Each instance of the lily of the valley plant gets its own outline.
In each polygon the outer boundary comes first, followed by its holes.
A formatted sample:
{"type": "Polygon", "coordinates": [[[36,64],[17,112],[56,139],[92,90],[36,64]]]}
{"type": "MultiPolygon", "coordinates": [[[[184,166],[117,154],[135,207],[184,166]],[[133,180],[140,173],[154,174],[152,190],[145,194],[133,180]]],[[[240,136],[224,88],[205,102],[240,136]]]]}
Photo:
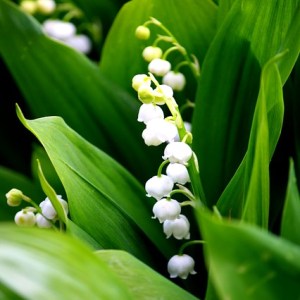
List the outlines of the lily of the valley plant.
{"type": "Polygon", "coordinates": [[[300,4],[298,0],[278,1],[239,0],[162,1],[156,0],[108,1],[0,0],[0,36],[1,78],[5,78],[1,99],[6,105],[2,111],[3,135],[3,146],[0,152],[0,189],[2,196],[0,232],[0,299],[169,299],[298,299],[300,274],[300,213],[299,178],[300,174],[299,127],[299,94],[300,4]]]}

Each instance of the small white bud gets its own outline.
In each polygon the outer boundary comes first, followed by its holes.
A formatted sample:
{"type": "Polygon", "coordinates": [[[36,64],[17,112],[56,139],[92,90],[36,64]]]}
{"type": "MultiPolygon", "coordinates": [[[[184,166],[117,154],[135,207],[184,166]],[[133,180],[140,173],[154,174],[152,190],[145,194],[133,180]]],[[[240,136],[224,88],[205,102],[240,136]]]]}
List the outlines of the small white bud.
{"type": "Polygon", "coordinates": [[[164,114],[162,109],[158,106],[151,103],[149,104],[144,104],[140,107],[138,115],[138,122],[144,122],[144,124],[146,124],[150,121],[154,119],[164,119],[164,114]]]}
{"type": "Polygon", "coordinates": [[[189,239],[190,237],[190,224],[188,220],[184,215],[180,214],[176,219],[172,220],[166,220],[163,225],[163,230],[167,237],[168,238],[172,235],[177,239],[179,240],[184,239],[189,239]]]}
{"type": "Polygon", "coordinates": [[[164,76],[162,80],[163,83],[171,87],[173,90],[178,91],[182,91],[186,83],[186,81],[185,77],[182,73],[178,72],[171,71],[164,75],[164,76]]]}
{"type": "Polygon", "coordinates": [[[183,142],[173,142],[169,144],[165,147],[163,159],[165,160],[168,159],[171,163],[175,163],[186,164],[192,156],[192,150],[189,145],[183,142]]]}
{"type": "Polygon", "coordinates": [[[145,40],[149,39],[150,35],[150,31],[148,27],[144,26],[138,26],[135,31],[135,35],[138,39],[145,40]]]}
{"type": "Polygon", "coordinates": [[[165,142],[172,142],[175,138],[178,132],[176,126],[172,123],[163,119],[154,119],[146,123],[146,129],[142,132],[142,136],[146,145],[151,146],[157,146],[165,142]]]}
{"type": "Polygon", "coordinates": [[[147,46],[143,51],[142,55],[144,59],[148,62],[150,62],[154,59],[159,58],[162,56],[162,52],[163,53],[161,48],[152,46],[147,46]]]}
{"type": "Polygon", "coordinates": [[[166,98],[172,98],[173,96],[173,92],[172,88],[166,85],[160,85],[154,89],[154,91],[155,101],[154,99],[155,104],[160,105],[161,105],[165,104],[166,100],[166,98]]]}
{"type": "Polygon", "coordinates": [[[92,45],[91,41],[89,37],[83,34],[78,34],[80,35],[75,35],[68,38],[69,39],[64,40],[64,43],[69,46],[82,53],[87,54],[91,51],[92,45]]]}
{"type": "Polygon", "coordinates": [[[17,225],[21,227],[32,227],[35,225],[36,221],[36,217],[34,213],[29,209],[23,209],[17,213],[16,214],[14,220],[17,225]]]}
{"type": "Polygon", "coordinates": [[[144,74],[138,74],[134,76],[132,80],[132,86],[137,92],[139,89],[142,85],[151,86],[151,81],[150,77],[144,74]]]}
{"type": "Polygon", "coordinates": [[[75,25],[69,22],[65,22],[60,20],[49,20],[51,19],[47,20],[43,23],[43,29],[45,33],[51,37],[62,41],[71,37],[76,34],[76,29],[75,25]]]}
{"type": "Polygon", "coordinates": [[[167,166],[166,170],[166,174],[170,177],[171,177],[174,182],[174,183],[178,183],[183,185],[190,181],[190,179],[188,171],[185,165],[178,163],[171,163],[167,166]]]}
{"type": "Polygon", "coordinates": [[[153,73],[155,75],[159,76],[163,76],[171,70],[171,64],[169,61],[158,58],[157,58],[155,59],[154,59],[149,63],[148,68],[149,72],[153,73]]]}
{"type": "Polygon", "coordinates": [[[159,222],[162,223],[167,220],[172,220],[176,219],[179,215],[181,211],[181,207],[178,201],[177,201],[173,199],[168,199],[164,198],[156,202],[153,207],[154,218],[158,218],[159,222]]]}
{"type": "Polygon", "coordinates": [[[169,195],[173,188],[174,184],[171,178],[165,175],[161,175],[160,177],[156,176],[151,177],[146,183],[145,185],[145,189],[148,197],[153,197],[157,200],[161,200],[160,199],[169,195]]]}
{"type": "Polygon", "coordinates": [[[23,199],[24,195],[20,190],[13,188],[7,194],[6,192],[7,203],[8,205],[13,207],[18,206],[20,205],[23,199]]]}
{"type": "Polygon", "coordinates": [[[55,1],[51,0],[37,0],[36,4],[37,6],[37,10],[41,13],[46,15],[49,14],[50,14],[55,11],[56,5],[55,1]]]}
{"type": "MultiPolygon", "coordinates": [[[[51,202],[49,198],[48,197],[43,201],[41,202],[39,206],[41,207],[42,213],[47,219],[52,220],[56,219],[57,215],[57,213],[51,202]]],[[[59,200],[63,207],[66,213],[67,215],[68,213],[68,205],[66,201],[62,199],[62,197],[61,195],[57,195],[58,200],[59,200]]]]}
{"type": "Polygon", "coordinates": [[[194,270],[195,261],[194,260],[191,256],[184,254],[180,255],[176,255],[171,258],[168,263],[167,268],[171,278],[174,278],[179,277],[183,279],[187,278],[189,274],[197,274],[194,270]]]}
{"type": "Polygon", "coordinates": [[[52,226],[51,222],[44,217],[44,216],[39,213],[36,216],[36,223],[39,228],[51,228],[52,226]]]}

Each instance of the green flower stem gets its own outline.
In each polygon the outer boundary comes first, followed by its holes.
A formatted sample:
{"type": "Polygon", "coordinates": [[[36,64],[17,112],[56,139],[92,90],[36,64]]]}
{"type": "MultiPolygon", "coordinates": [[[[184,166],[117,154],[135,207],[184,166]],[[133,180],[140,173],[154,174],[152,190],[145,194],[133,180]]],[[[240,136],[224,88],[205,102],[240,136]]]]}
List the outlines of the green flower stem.
{"type": "Polygon", "coordinates": [[[184,249],[189,246],[197,244],[205,244],[206,242],[202,240],[192,240],[194,241],[190,241],[185,243],[180,247],[178,255],[183,255],[184,253],[184,249]]]}
{"type": "Polygon", "coordinates": [[[165,165],[169,163],[169,160],[164,160],[160,165],[158,169],[157,176],[160,177],[161,177],[163,168],[165,165]]]}
{"type": "MultiPolygon", "coordinates": [[[[194,203],[195,199],[193,194],[190,192],[180,189],[174,189],[176,190],[172,190],[170,193],[170,197],[169,195],[170,199],[174,194],[178,194],[179,193],[185,195],[190,201],[194,203]]],[[[194,207],[194,204],[193,205],[194,207]]]]}

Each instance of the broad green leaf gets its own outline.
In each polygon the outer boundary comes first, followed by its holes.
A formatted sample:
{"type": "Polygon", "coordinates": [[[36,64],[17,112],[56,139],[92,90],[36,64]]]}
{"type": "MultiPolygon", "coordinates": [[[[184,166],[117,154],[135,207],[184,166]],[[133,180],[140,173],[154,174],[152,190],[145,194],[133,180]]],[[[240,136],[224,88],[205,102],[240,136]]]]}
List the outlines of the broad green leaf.
{"type": "Polygon", "coordinates": [[[164,300],[175,299],[194,300],[198,299],[170,281],[129,254],[123,251],[117,250],[102,250],[95,253],[101,260],[105,261],[112,272],[117,275],[119,279],[127,288],[133,299],[139,300],[141,299],[146,300],[157,299],[164,300]]]}
{"type": "MultiPolygon", "coordinates": [[[[124,5],[115,20],[104,45],[102,56],[100,63],[100,68],[108,78],[112,79],[125,89],[132,92],[131,84],[131,80],[134,75],[148,72],[146,63],[142,57],[143,48],[151,45],[157,32],[162,34],[162,31],[157,30],[155,26],[150,26],[151,33],[151,37],[149,41],[144,42],[136,38],[134,33],[137,26],[144,24],[150,17],[154,17],[164,24],[174,35],[179,42],[186,48],[189,53],[193,53],[198,59],[201,64],[211,41],[215,33],[217,7],[212,1],[204,0],[198,1],[188,0],[182,1],[170,0],[166,2],[158,0],[136,0],[128,2],[124,5]]],[[[165,47],[164,43],[157,45],[165,47]]],[[[194,89],[193,84],[188,87],[194,89]]]]}
{"type": "Polygon", "coordinates": [[[26,99],[32,113],[37,117],[52,115],[62,116],[68,124],[87,139],[120,161],[134,173],[141,181],[145,180],[155,172],[155,167],[150,160],[144,158],[153,155],[152,151],[145,146],[141,137],[142,126],[137,124],[137,118],[138,102],[117,86],[113,84],[100,72],[98,67],[81,54],[59,42],[50,39],[43,35],[41,28],[37,21],[19,10],[10,2],[3,0],[0,3],[0,54],[10,70],[26,99]]]}
{"type": "Polygon", "coordinates": [[[102,248],[115,248],[125,250],[147,261],[153,249],[145,245],[146,235],[154,243],[161,252],[168,256],[172,253],[172,242],[166,240],[159,224],[156,220],[151,220],[152,200],[146,198],[144,188],[123,168],[109,156],[86,141],[64,123],[60,117],[50,117],[33,120],[25,120],[18,109],[19,117],[25,126],[39,139],[46,151],[56,171],[62,182],[66,192],[70,209],[71,219],[99,243],[102,248]]]}
{"type": "Polygon", "coordinates": [[[210,47],[203,63],[202,72],[199,83],[193,120],[194,149],[199,158],[199,162],[202,173],[202,179],[206,195],[210,204],[215,204],[217,200],[232,177],[244,157],[247,148],[254,110],[259,88],[259,80],[262,67],[273,57],[278,53],[289,50],[284,59],[280,62],[279,69],[282,82],[285,82],[292,69],[299,52],[300,37],[294,38],[294,42],[290,42],[290,35],[294,35],[295,22],[300,22],[300,18],[297,18],[299,0],[283,1],[236,0],[226,16],[210,47]]]}
{"type": "MultiPolygon", "coordinates": [[[[21,190],[25,195],[29,196],[34,199],[39,199],[42,197],[42,193],[41,189],[38,184],[34,182],[28,178],[24,175],[12,170],[8,169],[4,167],[0,167],[0,221],[4,221],[13,220],[14,216],[20,209],[15,207],[9,207],[6,202],[5,194],[10,190],[14,188],[21,190]]],[[[25,204],[21,206],[27,206],[25,204]]]]}
{"type": "Polygon", "coordinates": [[[61,233],[48,230],[32,228],[27,229],[23,229],[3,223],[0,227],[0,296],[2,292],[6,293],[10,292],[17,294],[19,298],[28,299],[43,299],[47,300],[60,299],[132,299],[126,288],[107,266],[105,262],[100,260],[90,249],[80,242],[61,233]]]}
{"type": "Polygon", "coordinates": [[[206,259],[214,285],[219,295],[220,299],[244,300],[251,299],[266,300],[299,299],[300,295],[299,287],[300,273],[300,248],[257,227],[240,222],[236,222],[227,220],[221,220],[203,211],[199,211],[199,215],[200,229],[206,242],[204,250],[206,259]]]}
{"type": "Polygon", "coordinates": [[[281,80],[276,63],[280,57],[284,60],[283,54],[270,60],[262,70],[259,93],[253,120],[247,152],[241,164],[219,200],[217,205],[222,214],[230,214],[232,217],[239,218],[243,213],[246,220],[262,225],[266,227],[268,223],[269,197],[269,173],[268,166],[275,149],[281,131],[283,119],[283,98],[281,86],[281,80]],[[246,211],[243,211],[244,205],[246,211]]]}
{"type": "Polygon", "coordinates": [[[281,236],[299,245],[300,245],[300,235],[299,231],[300,221],[300,198],[299,191],[297,185],[295,173],[294,164],[291,159],[290,164],[289,177],[285,201],[281,223],[281,236]]]}

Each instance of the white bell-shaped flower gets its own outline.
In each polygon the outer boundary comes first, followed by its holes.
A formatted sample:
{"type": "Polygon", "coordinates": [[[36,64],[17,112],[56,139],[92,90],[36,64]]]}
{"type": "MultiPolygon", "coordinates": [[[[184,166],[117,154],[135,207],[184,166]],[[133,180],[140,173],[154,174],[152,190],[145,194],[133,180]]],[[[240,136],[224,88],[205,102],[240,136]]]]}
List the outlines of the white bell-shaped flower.
{"type": "Polygon", "coordinates": [[[69,37],[68,39],[64,40],[64,43],[69,46],[82,53],[87,54],[91,51],[92,47],[92,45],[91,41],[89,37],[83,34],[79,34],[69,37]]]}
{"type": "Polygon", "coordinates": [[[158,106],[151,103],[149,104],[144,104],[140,107],[138,115],[138,122],[142,122],[145,124],[154,119],[164,119],[164,114],[162,109],[158,106]]]}
{"type": "Polygon", "coordinates": [[[172,220],[166,220],[163,225],[163,230],[167,237],[168,238],[173,235],[174,237],[175,238],[179,240],[184,239],[189,239],[190,237],[190,224],[188,220],[184,215],[180,214],[176,219],[172,220]]]}
{"type": "Polygon", "coordinates": [[[159,222],[162,223],[167,220],[172,220],[176,219],[179,215],[181,211],[181,207],[178,201],[177,201],[173,199],[169,199],[163,198],[155,203],[153,207],[154,218],[158,218],[159,222]]]}
{"type": "Polygon", "coordinates": [[[75,25],[69,22],[67,22],[59,20],[54,20],[48,19],[50,20],[46,20],[43,24],[43,29],[46,34],[53,38],[60,40],[65,40],[71,37],[76,34],[76,29],[75,25]]]}
{"type": "Polygon", "coordinates": [[[45,218],[42,214],[38,213],[37,215],[36,213],[36,223],[39,228],[51,228],[52,226],[51,222],[45,218]]]}
{"type": "Polygon", "coordinates": [[[183,185],[190,181],[190,179],[188,171],[185,165],[178,163],[171,163],[167,166],[166,170],[166,174],[170,177],[171,177],[174,182],[175,183],[179,183],[183,185]]]}
{"type": "Polygon", "coordinates": [[[145,185],[145,189],[148,197],[153,197],[157,200],[161,200],[160,199],[169,195],[173,188],[174,184],[172,179],[166,175],[161,175],[160,177],[156,176],[151,177],[146,183],[145,185]]]}
{"type": "Polygon", "coordinates": [[[164,105],[166,102],[166,98],[172,98],[173,96],[173,92],[172,88],[166,85],[160,85],[154,89],[154,91],[155,101],[154,99],[155,104],[160,105],[164,105]]]}
{"type": "Polygon", "coordinates": [[[165,142],[172,142],[175,138],[178,132],[176,126],[172,123],[163,119],[154,119],[147,122],[146,129],[142,132],[142,136],[146,145],[151,146],[157,146],[165,142]]]}
{"type": "Polygon", "coordinates": [[[155,75],[159,76],[163,76],[171,70],[171,64],[169,61],[159,58],[155,58],[157,59],[154,59],[149,63],[148,68],[149,72],[153,73],[155,75]]]}
{"type": "Polygon", "coordinates": [[[15,223],[19,226],[22,227],[32,227],[35,225],[36,221],[36,218],[35,213],[27,209],[22,209],[21,211],[17,212],[14,218],[15,223]]]}
{"type": "Polygon", "coordinates": [[[186,254],[181,254],[183,255],[176,255],[171,258],[168,263],[167,268],[171,278],[174,278],[179,277],[183,279],[187,278],[189,274],[196,274],[194,267],[195,263],[194,259],[190,256],[186,254]]]}
{"type": "Polygon", "coordinates": [[[136,74],[132,79],[132,86],[137,92],[142,85],[151,86],[151,81],[150,77],[144,74],[136,74]]]}
{"type": "Polygon", "coordinates": [[[164,160],[168,159],[172,163],[176,163],[185,164],[189,161],[192,156],[192,150],[189,145],[183,142],[172,142],[167,145],[164,151],[164,155],[163,158],[164,160]]]}
{"type": "Polygon", "coordinates": [[[182,73],[178,72],[171,71],[164,75],[164,76],[162,80],[163,84],[170,86],[173,90],[178,91],[182,91],[186,83],[186,81],[185,77],[182,73]]]}
{"type": "Polygon", "coordinates": [[[159,58],[161,57],[163,52],[161,48],[153,46],[149,46],[145,48],[142,53],[143,58],[148,62],[150,62],[154,59],[159,58]]]}
{"type": "MultiPolygon", "coordinates": [[[[48,197],[43,201],[41,202],[39,206],[41,207],[42,213],[46,218],[50,220],[54,220],[57,216],[57,213],[51,202],[49,198],[48,197]]],[[[68,203],[64,200],[63,200],[61,195],[57,195],[58,200],[59,200],[63,207],[66,213],[67,215],[68,213],[68,203]]]]}

